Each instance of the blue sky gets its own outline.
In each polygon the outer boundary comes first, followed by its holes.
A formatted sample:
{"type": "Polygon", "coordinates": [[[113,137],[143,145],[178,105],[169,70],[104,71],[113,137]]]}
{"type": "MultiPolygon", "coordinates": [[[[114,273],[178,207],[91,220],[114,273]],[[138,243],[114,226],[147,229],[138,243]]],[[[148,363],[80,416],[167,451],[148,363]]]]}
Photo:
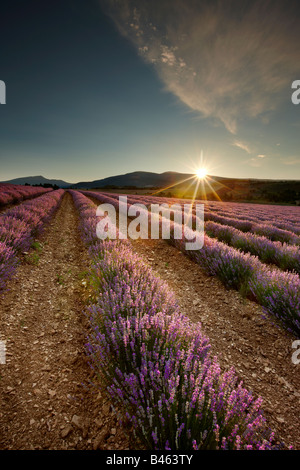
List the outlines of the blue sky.
{"type": "Polygon", "coordinates": [[[211,175],[247,178],[300,179],[300,107],[291,102],[291,83],[300,78],[300,47],[299,8],[296,2],[264,1],[236,1],[166,0],[156,1],[106,0],[12,1],[1,3],[0,58],[0,79],[6,83],[6,105],[0,105],[0,180],[32,175],[63,179],[69,182],[88,181],[133,171],[174,171],[190,173],[200,165],[200,157],[211,175]]]}

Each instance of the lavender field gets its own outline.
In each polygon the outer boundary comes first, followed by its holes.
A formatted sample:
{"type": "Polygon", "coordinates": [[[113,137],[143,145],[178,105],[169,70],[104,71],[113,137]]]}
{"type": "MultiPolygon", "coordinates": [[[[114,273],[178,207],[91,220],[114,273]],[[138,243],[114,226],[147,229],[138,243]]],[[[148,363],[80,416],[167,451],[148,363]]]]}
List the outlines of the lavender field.
{"type": "MultiPolygon", "coordinates": [[[[126,406],[127,418],[142,432],[144,441],[152,448],[160,449],[203,448],[271,448],[271,437],[263,438],[262,423],[258,401],[253,405],[251,393],[236,386],[236,378],[232,370],[228,376],[222,375],[219,366],[209,356],[209,339],[205,337],[181,315],[173,299],[168,299],[168,291],[165,285],[157,286],[157,280],[131,251],[126,241],[109,241],[100,243],[95,235],[96,229],[95,207],[87,197],[92,197],[99,202],[112,204],[118,209],[118,195],[89,192],[71,192],[81,217],[80,229],[94,263],[93,271],[99,292],[99,302],[90,307],[90,319],[93,330],[88,346],[92,366],[107,383],[111,397],[126,406]]],[[[266,313],[280,326],[299,337],[300,289],[299,274],[299,211],[293,208],[288,211],[272,207],[246,208],[250,216],[245,216],[245,208],[240,216],[241,207],[237,205],[221,207],[217,204],[208,204],[204,220],[213,220],[216,212],[220,214],[218,220],[229,233],[232,227],[239,227],[234,234],[240,245],[237,250],[231,239],[226,243],[214,233],[214,237],[208,235],[207,222],[204,247],[197,252],[185,252],[212,276],[217,275],[227,287],[237,289],[263,306],[266,313]],[[260,249],[261,256],[253,256],[249,248],[251,242],[260,249]],[[279,228],[278,215],[282,216],[281,227],[287,222],[290,231],[279,228]],[[272,220],[276,217],[277,225],[272,225],[272,220]],[[265,258],[271,266],[264,263],[265,258]]],[[[128,204],[162,202],[161,198],[128,196],[128,204]]],[[[171,238],[169,242],[184,251],[183,240],[178,241],[171,238]]],[[[168,205],[178,201],[165,200],[168,205]]]]}
{"type": "MultiPolygon", "coordinates": [[[[135,251],[131,239],[100,240],[95,231],[100,218],[96,213],[98,204],[111,204],[119,211],[119,194],[91,191],[60,190],[22,193],[18,188],[8,196],[7,188],[1,187],[0,196],[4,209],[0,216],[0,286],[2,298],[8,295],[11,283],[18,279],[18,270],[22,270],[25,256],[32,251],[36,240],[46,236],[49,224],[54,223],[58,213],[64,216],[66,200],[78,223],[67,230],[80,236],[87,256],[85,285],[90,289],[82,313],[88,319],[88,330],[85,334],[84,350],[96,389],[103,390],[118,413],[120,426],[130,427],[137,445],[145,449],[164,450],[285,449],[294,445],[282,442],[265,415],[263,398],[243,383],[233,363],[225,370],[212,350],[209,336],[198,322],[193,321],[183,312],[171,287],[135,251]],[[10,201],[14,201],[14,207],[8,207],[10,201]],[[30,201],[20,202],[30,196],[30,201]]],[[[172,220],[170,239],[163,241],[191,261],[208,278],[217,278],[224,287],[223,295],[234,291],[241,298],[261,307],[264,320],[275,336],[285,337],[290,341],[300,339],[300,211],[298,207],[194,201],[204,203],[204,244],[200,250],[185,250],[185,239],[175,238],[174,232],[182,229],[172,220]]],[[[191,201],[150,196],[128,195],[127,204],[144,204],[143,212],[153,203],[182,206],[191,201]]]]}
{"type": "MultiPolygon", "coordinates": [[[[214,203],[205,203],[204,223],[205,240],[203,248],[195,252],[185,252],[197,263],[211,275],[216,275],[223,281],[226,286],[240,290],[243,294],[260,303],[275,322],[288,329],[299,339],[300,333],[300,280],[299,276],[300,266],[300,238],[299,234],[300,220],[300,211],[298,207],[263,206],[214,203]],[[289,230],[285,230],[279,227],[287,226],[289,230]]],[[[128,205],[136,203],[142,203],[147,206],[153,203],[165,203],[170,206],[176,202],[183,205],[187,201],[170,200],[162,198],[144,197],[136,197],[128,196],[128,205]]],[[[113,195],[84,192],[91,195],[100,202],[110,203],[118,208],[118,195],[113,195]]],[[[176,240],[171,237],[170,242],[175,244],[179,249],[184,250],[184,240],[176,240]]],[[[172,228],[173,234],[175,229],[174,223],[172,228]]]]}

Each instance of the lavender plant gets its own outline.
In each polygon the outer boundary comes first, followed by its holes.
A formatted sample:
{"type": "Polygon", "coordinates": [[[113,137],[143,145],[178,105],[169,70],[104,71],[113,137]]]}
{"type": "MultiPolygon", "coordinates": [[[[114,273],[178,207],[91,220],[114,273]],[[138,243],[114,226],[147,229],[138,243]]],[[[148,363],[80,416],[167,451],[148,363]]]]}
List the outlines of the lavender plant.
{"type": "Polygon", "coordinates": [[[274,264],[284,270],[294,271],[300,275],[300,247],[295,245],[289,245],[288,243],[274,242],[265,236],[259,236],[252,233],[244,233],[231,226],[223,225],[210,221],[205,224],[205,232],[211,237],[215,237],[219,240],[235,248],[258,257],[263,263],[274,264]]]}
{"type": "Polygon", "coordinates": [[[0,183],[0,206],[7,206],[10,204],[17,203],[27,199],[33,198],[41,195],[47,192],[52,191],[50,188],[36,187],[0,183]]]}
{"type": "Polygon", "coordinates": [[[7,281],[11,278],[15,271],[17,263],[15,258],[14,255],[14,251],[12,248],[8,246],[4,243],[0,241],[0,292],[3,291],[6,285],[7,281]]]}
{"type": "Polygon", "coordinates": [[[0,216],[0,243],[2,246],[2,258],[0,258],[1,269],[0,270],[0,291],[5,289],[8,280],[13,274],[18,263],[20,252],[28,249],[31,245],[34,236],[41,232],[46,223],[51,217],[53,212],[57,209],[65,190],[57,190],[55,191],[47,192],[41,196],[22,203],[18,206],[8,210],[0,216]]]}

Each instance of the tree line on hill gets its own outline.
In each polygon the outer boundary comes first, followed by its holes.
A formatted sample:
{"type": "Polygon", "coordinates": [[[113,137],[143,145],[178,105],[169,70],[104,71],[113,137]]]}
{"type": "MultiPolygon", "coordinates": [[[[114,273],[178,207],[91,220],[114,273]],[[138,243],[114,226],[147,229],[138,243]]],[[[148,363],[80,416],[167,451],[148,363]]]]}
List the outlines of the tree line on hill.
{"type": "Polygon", "coordinates": [[[55,184],[46,183],[42,184],[32,184],[32,185],[28,183],[25,183],[25,186],[39,187],[50,188],[55,189],[53,190],[59,189],[59,186],[55,184]]]}

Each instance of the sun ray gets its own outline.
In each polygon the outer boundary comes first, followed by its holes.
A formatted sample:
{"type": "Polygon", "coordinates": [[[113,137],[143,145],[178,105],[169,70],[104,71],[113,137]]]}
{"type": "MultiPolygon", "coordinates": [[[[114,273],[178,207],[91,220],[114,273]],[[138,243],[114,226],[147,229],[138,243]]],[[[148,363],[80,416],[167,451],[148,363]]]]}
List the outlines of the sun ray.
{"type": "Polygon", "coordinates": [[[193,176],[186,178],[168,186],[164,188],[159,189],[159,190],[154,192],[154,193],[151,194],[152,196],[158,194],[158,193],[166,190],[183,183],[190,180],[194,178],[194,174],[193,176]]]}

